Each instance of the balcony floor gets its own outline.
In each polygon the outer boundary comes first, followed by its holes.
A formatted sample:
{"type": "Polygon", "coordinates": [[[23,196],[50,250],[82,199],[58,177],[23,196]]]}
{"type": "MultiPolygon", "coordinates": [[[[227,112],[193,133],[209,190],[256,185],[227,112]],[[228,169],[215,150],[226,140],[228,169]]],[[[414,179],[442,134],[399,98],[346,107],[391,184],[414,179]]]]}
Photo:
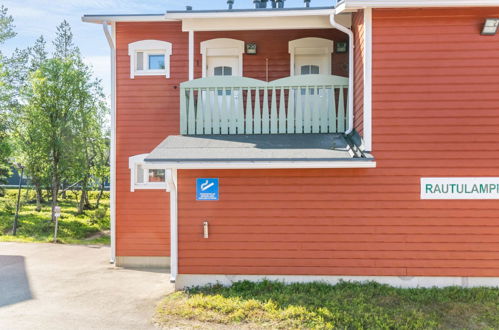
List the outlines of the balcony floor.
{"type": "MultiPolygon", "coordinates": [[[[305,165],[315,162],[330,163],[330,166],[318,166],[322,167],[335,167],[333,162],[352,162],[352,167],[373,167],[375,166],[355,166],[356,162],[369,162],[375,164],[372,155],[360,151],[351,138],[341,134],[269,134],[265,135],[206,135],[184,136],[170,136],[155,148],[146,158],[145,162],[158,162],[172,167],[183,168],[178,164],[195,164],[240,163],[253,164],[257,168],[258,163],[272,164],[285,163],[297,163],[304,164],[304,167],[314,167],[305,165]]],[[[216,166],[208,166],[207,168],[216,168],[216,166]]],[[[194,168],[205,168],[200,166],[194,168]]]]}

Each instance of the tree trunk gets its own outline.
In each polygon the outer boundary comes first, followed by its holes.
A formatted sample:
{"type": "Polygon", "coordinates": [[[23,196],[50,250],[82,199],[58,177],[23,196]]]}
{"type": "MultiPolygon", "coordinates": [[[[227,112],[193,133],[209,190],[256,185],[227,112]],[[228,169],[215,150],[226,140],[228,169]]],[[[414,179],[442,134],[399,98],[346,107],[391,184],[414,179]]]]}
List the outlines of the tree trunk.
{"type": "Polygon", "coordinates": [[[59,189],[60,181],[58,170],[58,162],[53,161],[53,166],[52,185],[51,189],[52,195],[52,200],[51,204],[52,208],[52,221],[55,222],[55,208],[57,205],[59,189]]]}
{"type": "Polygon", "coordinates": [[[105,186],[105,179],[102,179],[99,188],[99,193],[97,197],[96,205],[96,209],[98,209],[100,205],[101,198],[102,198],[105,186]]]}
{"type": "Polygon", "coordinates": [[[65,182],[63,182],[62,187],[61,199],[66,199],[67,197],[65,186],[66,186],[65,182]]]}
{"type": "Polygon", "coordinates": [[[37,182],[38,183],[34,183],[35,187],[36,199],[36,211],[39,212],[40,212],[42,208],[43,196],[43,192],[40,184],[37,182]]]}
{"type": "Polygon", "coordinates": [[[82,214],[84,211],[84,210],[88,204],[88,196],[87,189],[88,181],[88,177],[86,177],[82,180],[81,187],[81,194],[77,212],[78,214],[82,214]]]}

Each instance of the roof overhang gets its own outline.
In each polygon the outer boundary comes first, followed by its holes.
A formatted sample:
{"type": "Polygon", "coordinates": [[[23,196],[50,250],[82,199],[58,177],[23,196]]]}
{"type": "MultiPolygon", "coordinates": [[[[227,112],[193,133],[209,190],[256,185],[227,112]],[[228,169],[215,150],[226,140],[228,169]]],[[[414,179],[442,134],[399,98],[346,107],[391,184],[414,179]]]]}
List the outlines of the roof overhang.
{"type": "Polygon", "coordinates": [[[340,134],[269,134],[267,135],[211,135],[189,136],[170,136],[159,145],[145,158],[144,162],[164,168],[187,169],[275,169],[298,168],[376,168],[376,163],[372,155],[361,151],[354,143],[355,140],[340,134]]]}
{"type": "MultiPolygon", "coordinates": [[[[182,21],[182,31],[221,31],[244,30],[265,30],[288,29],[314,29],[331,28],[329,17],[335,13],[334,7],[323,7],[319,8],[296,8],[274,9],[249,9],[231,10],[169,11],[164,14],[120,15],[84,15],[81,21],[100,24],[115,22],[151,22],[182,21]]],[[[351,27],[351,16],[346,14],[337,16],[336,20],[346,27],[351,27]]]]}
{"type": "Polygon", "coordinates": [[[497,0],[344,0],[337,4],[336,9],[337,13],[353,11],[365,8],[406,8],[443,7],[497,7],[499,4],[497,0]]]}
{"type": "Polygon", "coordinates": [[[94,23],[99,24],[115,22],[157,22],[172,21],[165,19],[164,14],[140,14],[136,15],[132,14],[130,15],[85,15],[81,18],[83,22],[94,23]]]}

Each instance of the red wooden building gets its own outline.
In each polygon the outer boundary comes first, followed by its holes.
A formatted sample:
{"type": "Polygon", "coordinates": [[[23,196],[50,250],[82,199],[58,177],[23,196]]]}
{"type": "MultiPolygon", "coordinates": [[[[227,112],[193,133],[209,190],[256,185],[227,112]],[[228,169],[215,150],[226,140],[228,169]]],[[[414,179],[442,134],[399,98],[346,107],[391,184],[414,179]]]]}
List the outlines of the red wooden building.
{"type": "Polygon", "coordinates": [[[499,20],[499,3],[495,0],[399,0],[395,1],[342,0],[333,8],[263,8],[243,10],[171,11],[156,15],[85,15],[83,21],[102,24],[112,52],[113,95],[112,138],[112,260],[119,266],[171,266],[171,278],[178,288],[196,284],[266,278],[297,281],[373,280],[398,286],[499,285],[499,99],[499,35],[495,34],[499,20]]]}

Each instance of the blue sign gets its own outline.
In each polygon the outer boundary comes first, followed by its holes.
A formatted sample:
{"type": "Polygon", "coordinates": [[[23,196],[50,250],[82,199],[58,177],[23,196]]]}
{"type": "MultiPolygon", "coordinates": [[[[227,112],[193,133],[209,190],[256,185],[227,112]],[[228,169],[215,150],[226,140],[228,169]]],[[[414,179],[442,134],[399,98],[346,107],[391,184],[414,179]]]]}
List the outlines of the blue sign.
{"type": "Polygon", "coordinates": [[[219,183],[218,178],[196,178],[196,200],[201,201],[215,201],[219,200],[219,183]]]}

